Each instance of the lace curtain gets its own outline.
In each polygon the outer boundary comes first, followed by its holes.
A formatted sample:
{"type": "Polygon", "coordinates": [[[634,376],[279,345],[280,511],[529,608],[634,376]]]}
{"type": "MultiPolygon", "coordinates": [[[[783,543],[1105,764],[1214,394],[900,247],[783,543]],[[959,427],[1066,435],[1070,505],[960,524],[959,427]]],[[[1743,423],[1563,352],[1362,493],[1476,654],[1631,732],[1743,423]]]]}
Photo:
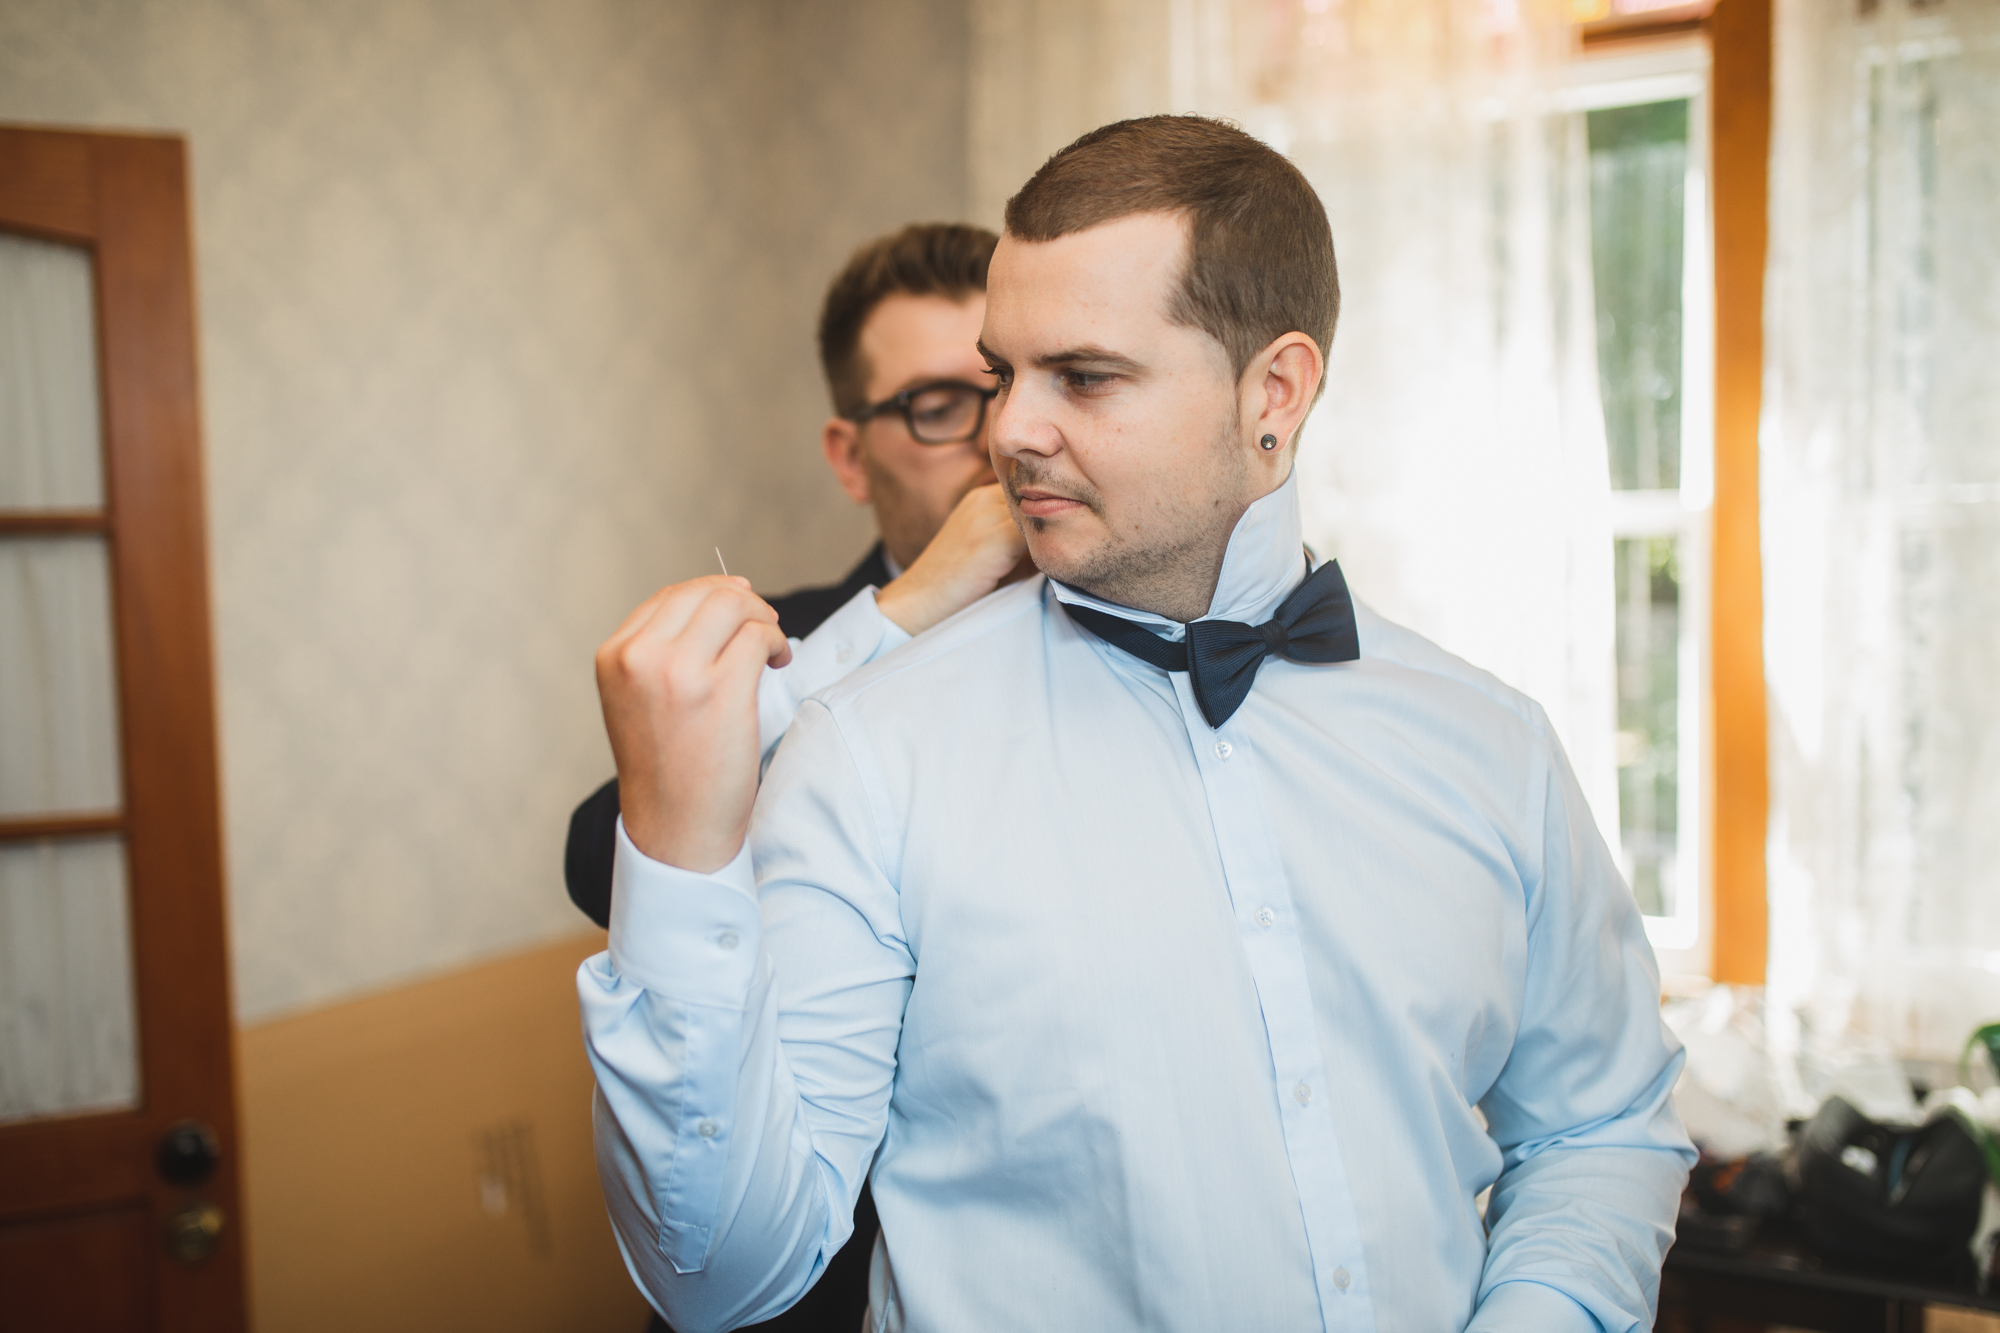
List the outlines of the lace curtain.
{"type": "Polygon", "coordinates": [[[1821,1033],[1860,1032],[1912,1054],[1952,1055],[1975,1022],[2000,1017],[2000,433],[2000,39],[2000,0],[1782,0],[1778,6],[1762,497],[1773,778],[1771,849],[1771,991],[1821,1033]]]}
{"type": "Polygon", "coordinates": [[[1590,269],[1587,155],[1580,116],[1550,115],[1550,94],[1570,41],[1558,6],[1467,0],[975,0],[971,131],[972,198],[981,220],[997,224],[1002,202],[1055,148],[1108,120],[1165,110],[1229,116],[1294,158],[1326,201],[1341,262],[1344,304],[1325,396],[1308,424],[1299,460],[1309,537],[1322,553],[1337,554],[1362,599],[1537,698],[1550,713],[1610,841],[1617,845],[1612,555],[1603,419],[1598,397],[1590,269]]]}

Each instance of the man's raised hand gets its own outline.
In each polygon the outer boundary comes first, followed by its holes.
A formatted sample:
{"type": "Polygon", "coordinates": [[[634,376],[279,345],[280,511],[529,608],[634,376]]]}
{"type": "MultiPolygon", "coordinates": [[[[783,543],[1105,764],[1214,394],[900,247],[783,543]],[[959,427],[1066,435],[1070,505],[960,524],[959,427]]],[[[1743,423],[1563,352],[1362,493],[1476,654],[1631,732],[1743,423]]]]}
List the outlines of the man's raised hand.
{"type": "Polygon", "coordinates": [[[934,539],[906,571],[878,594],[877,603],[881,613],[909,634],[919,634],[1014,578],[1034,571],[1025,563],[1027,547],[998,484],[988,484],[969,491],[957,504],[934,539]]]}
{"type": "Polygon", "coordinates": [[[597,651],[595,662],[600,698],[620,783],[620,809],[628,838],[647,857],[690,871],[708,874],[730,863],[743,845],[759,778],[758,682],[765,665],[785,666],[791,653],[774,611],[738,576],[709,576],[665,588],[642,604],[597,651]]]}

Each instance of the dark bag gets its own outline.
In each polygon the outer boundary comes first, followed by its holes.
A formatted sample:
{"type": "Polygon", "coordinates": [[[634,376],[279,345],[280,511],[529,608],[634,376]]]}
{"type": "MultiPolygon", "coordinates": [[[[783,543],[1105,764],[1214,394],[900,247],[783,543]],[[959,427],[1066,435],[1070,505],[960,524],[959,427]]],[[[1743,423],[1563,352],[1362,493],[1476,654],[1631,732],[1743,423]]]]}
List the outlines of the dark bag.
{"type": "Polygon", "coordinates": [[[1796,1153],[1800,1217],[1815,1246],[1827,1256],[1857,1263],[1941,1275],[1970,1265],[1969,1245],[1979,1219],[1987,1169],[1980,1148],[1956,1119],[1946,1115],[1920,1128],[1876,1123],[1839,1096],[1827,1099],[1802,1133],[1796,1153]]]}

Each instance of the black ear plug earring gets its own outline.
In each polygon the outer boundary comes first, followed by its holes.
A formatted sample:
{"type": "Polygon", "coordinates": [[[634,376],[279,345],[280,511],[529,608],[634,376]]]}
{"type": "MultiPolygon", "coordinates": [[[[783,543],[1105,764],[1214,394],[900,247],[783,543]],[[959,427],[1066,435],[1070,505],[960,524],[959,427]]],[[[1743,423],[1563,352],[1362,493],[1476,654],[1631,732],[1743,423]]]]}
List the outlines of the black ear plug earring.
{"type": "Polygon", "coordinates": [[[1277,447],[1278,441],[1274,434],[1264,434],[1260,441],[1261,448],[1266,451],[1272,451],[1277,447]]]}

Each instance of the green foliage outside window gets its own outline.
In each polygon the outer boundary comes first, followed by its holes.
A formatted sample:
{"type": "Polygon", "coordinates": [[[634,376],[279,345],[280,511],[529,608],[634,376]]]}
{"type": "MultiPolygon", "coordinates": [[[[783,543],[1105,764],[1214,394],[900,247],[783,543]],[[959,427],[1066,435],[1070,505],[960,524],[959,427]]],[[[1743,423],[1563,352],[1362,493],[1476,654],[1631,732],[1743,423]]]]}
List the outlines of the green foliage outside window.
{"type": "Polygon", "coordinates": [[[1587,113],[1591,182],[1592,240],[1599,372],[1614,489],[1677,489],[1680,479],[1683,233],[1689,102],[1684,99],[1587,113]]]}
{"type": "MultiPolygon", "coordinates": [[[[1591,179],[1592,260],[1599,370],[1612,488],[1618,491],[1676,491],[1681,483],[1682,298],[1689,101],[1678,100],[1589,112],[1586,117],[1591,179]]],[[[1614,543],[1620,838],[1635,897],[1648,915],[1675,915],[1679,827],[1681,607],[1680,537],[1624,536],[1614,543]]]]}

